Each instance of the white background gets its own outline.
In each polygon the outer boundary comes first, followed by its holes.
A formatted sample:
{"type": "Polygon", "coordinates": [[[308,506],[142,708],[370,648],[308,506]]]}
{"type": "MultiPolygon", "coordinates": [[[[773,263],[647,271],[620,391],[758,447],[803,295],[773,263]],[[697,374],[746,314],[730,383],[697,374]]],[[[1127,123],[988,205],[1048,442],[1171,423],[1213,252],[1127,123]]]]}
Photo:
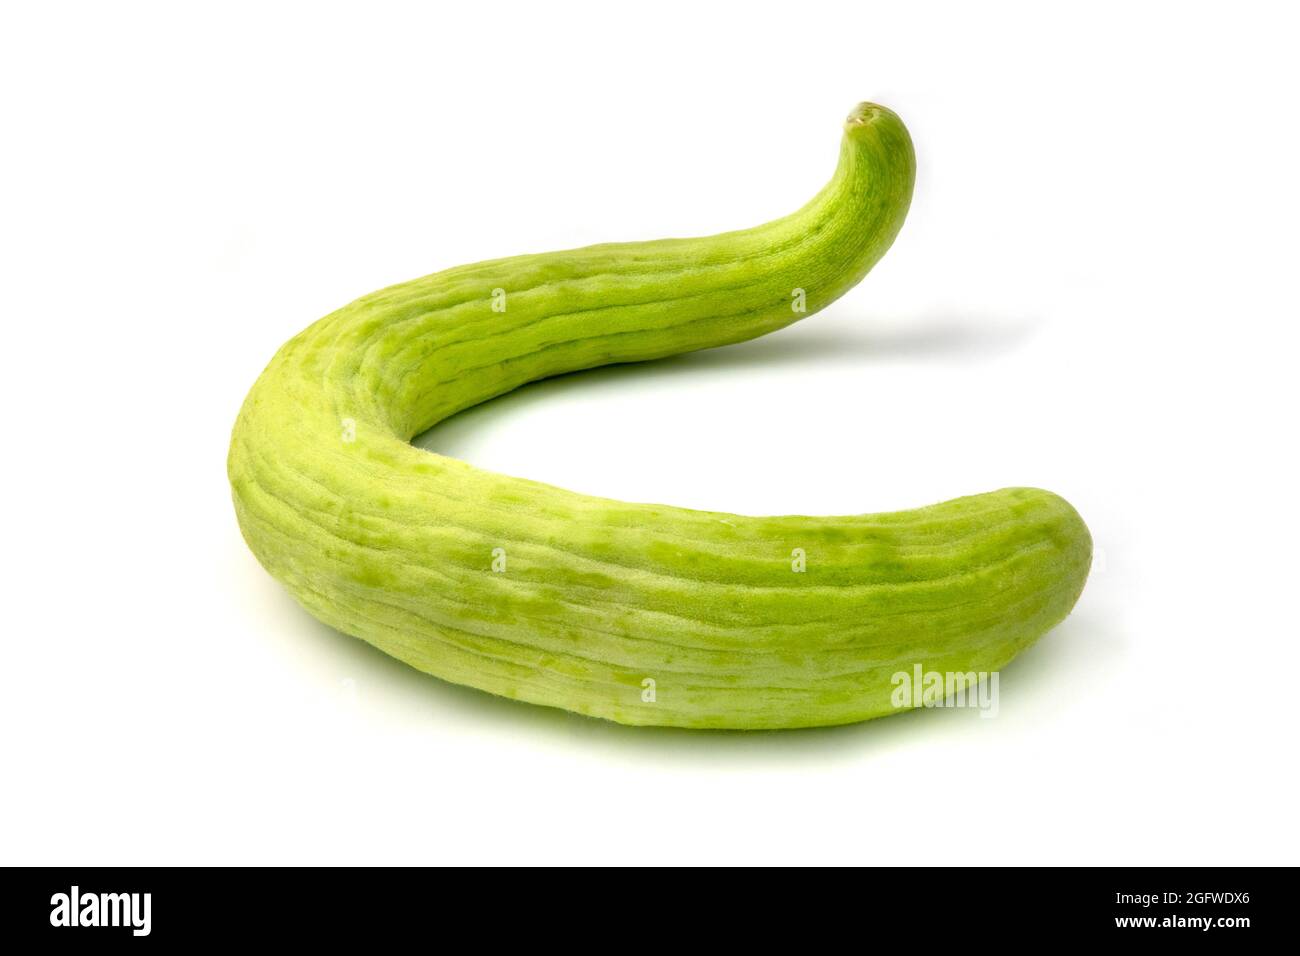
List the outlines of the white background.
{"type": "Polygon", "coordinates": [[[1281,4],[783,4],[25,5],[0,17],[4,568],[0,858],[6,863],[720,862],[1296,864],[1297,486],[1297,24],[1281,4]],[[1018,484],[1052,488],[1076,505],[1096,536],[1098,563],[1074,615],[1002,674],[1000,716],[933,710],[837,730],[730,735],[630,729],[491,698],[426,677],[312,621],[252,559],[236,526],[225,475],[226,442],[242,397],[278,345],[324,313],[372,289],[466,261],[603,241],[700,234],[755,224],[797,208],[831,175],[843,116],[861,98],[892,106],[910,126],[920,158],[914,208],[894,248],[863,283],[825,313],[754,344],[535,385],[448,422],[421,443],[485,467],[602,495],[748,513],[877,512],[1018,484]]]}

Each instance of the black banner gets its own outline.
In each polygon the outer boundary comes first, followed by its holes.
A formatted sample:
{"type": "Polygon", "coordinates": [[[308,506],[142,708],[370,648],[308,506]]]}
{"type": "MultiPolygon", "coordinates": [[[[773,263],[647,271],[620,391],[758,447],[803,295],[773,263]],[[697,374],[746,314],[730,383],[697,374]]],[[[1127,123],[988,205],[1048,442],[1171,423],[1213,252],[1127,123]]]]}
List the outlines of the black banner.
{"type": "Polygon", "coordinates": [[[825,931],[872,934],[878,927],[937,943],[995,929],[999,940],[1041,938],[1044,931],[1072,938],[1166,943],[1176,947],[1204,941],[1231,946],[1273,937],[1291,923],[1281,904],[1293,879],[1290,869],[1056,869],[904,868],[762,877],[762,887],[748,886],[743,874],[729,876],[726,897],[704,896],[689,875],[675,892],[632,871],[620,877],[617,891],[607,877],[572,873],[511,892],[501,874],[485,879],[416,869],[57,869],[8,869],[3,908],[8,931],[41,944],[68,940],[146,946],[152,941],[217,943],[283,939],[294,943],[398,940],[491,906],[500,916],[489,924],[494,934],[527,928],[544,939],[575,932],[592,933],[592,943],[617,927],[563,926],[579,907],[585,921],[627,920],[631,940],[641,933],[678,935],[687,920],[741,936],[813,919],[825,931]],[[559,904],[571,915],[557,922],[559,904]]]}

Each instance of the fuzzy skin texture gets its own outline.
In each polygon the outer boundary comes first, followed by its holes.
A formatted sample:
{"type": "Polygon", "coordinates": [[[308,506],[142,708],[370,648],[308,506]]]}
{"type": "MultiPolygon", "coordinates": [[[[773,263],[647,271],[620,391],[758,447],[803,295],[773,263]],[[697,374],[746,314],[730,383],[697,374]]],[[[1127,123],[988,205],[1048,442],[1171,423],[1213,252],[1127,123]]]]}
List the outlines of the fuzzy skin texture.
{"type": "Polygon", "coordinates": [[[410,446],[410,438],[452,414],[537,379],[610,363],[644,360],[751,339],[823,308],[858,282],[894,241],[910,203],[916,166],[910,136],[895,113],[863,103],[846,120],[837,170],[829,184],[799,212],[756,228],[704,238],[595,246],[461,266],[372,293],[322,319],[284,345],[249,392],[234,429],[227,465],[239,524],[254,555],[315,617],[432,675],[499,695],[630,724],[739,729],[786,728],[846,723],[896,713],[891,676],[920,664],[929,672],[994,672],[1065,617],[1082,591],[1092,557],[1089,532],[1070,504],[1046,491],[1016,487],[899,513],[834,517],[750,517],[600,499],[484,470],[410,446]],[[806,291],[806,313],[791,309],[794,289],[806,291]],[[806,553],[806,571],[792,571],[794,548],[806,553]],[[505,291],[505,312],[493,309],[497,289],[505,291]]]}

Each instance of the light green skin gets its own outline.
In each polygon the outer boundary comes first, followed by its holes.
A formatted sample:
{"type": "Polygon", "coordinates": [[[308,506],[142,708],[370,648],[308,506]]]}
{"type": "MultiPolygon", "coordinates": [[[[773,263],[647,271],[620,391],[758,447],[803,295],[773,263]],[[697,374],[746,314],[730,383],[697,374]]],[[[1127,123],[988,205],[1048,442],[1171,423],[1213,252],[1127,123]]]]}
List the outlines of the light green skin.
{"type": "Polygon", "coordinates": [[[750,517],[601,499],[487,471],[410,446],[409,439],[452,414],[540,378],[611,363],[646,360],[751,339],[824,308],[859,281],[892,243],[909,207],[916,167],[910,137],[895,113],[864,103],[847,118],[837,171],[828,185],[800,211],[760,227],[704,238],[607,245],[466,265],[381,290],[326,316],[283,346],[251,389],[234,428],[227,466],[240,527],[255,556],[315,617],[431,675],[515,699],[636,725],[750,729],[841,724],[896,713],[894,674],[914,671],[995,672],[1066,616],[1081,592],[1090,565],[1090,534],[1072,506],[1046,490],[1008,489],[899,513],[834,517],[750,517]],[[807,312],[793,310],[793,290],[805,289],[807,312]],[[505,312],[493,310],[495,289],[506,291],[505,312]],[[796,572],[795,548],[806,554],[806,570],[796,572]]]}

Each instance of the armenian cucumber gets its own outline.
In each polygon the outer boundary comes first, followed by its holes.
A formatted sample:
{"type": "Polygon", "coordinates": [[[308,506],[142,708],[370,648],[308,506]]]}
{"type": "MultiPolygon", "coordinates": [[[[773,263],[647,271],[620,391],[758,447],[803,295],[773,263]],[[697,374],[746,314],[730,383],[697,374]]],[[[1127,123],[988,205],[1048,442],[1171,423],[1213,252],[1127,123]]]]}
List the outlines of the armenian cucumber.
{"type": "Polygon", "coordinates": [[[751,517],[602,499],[484,470],[411,446],[410,439],[450,415],[540,378],[608,364],[646,360],[753,339],[824,308],[858,282],[893,243],[910,204],[916,165],[910,135],[893,111],[863,103],[846,119],[836,172],[827,186],[799,211],[759,227],[702,238],[606,245],[464,265],[372,293],[323,318],[283,346],[251,388],[234,427],[227,467],[241,532],[258,560],[315,617],[431,675],[511,698],[629,724],[738,729],[787,728],[853,722],[897,712],[894,676],[921,664],[927,672],[995,672],[1069,613],[1087,577],[1092,547],[1088,530],[1070,504],[1045,490],[1011,488],[898,513],[833,517],[751,517]]]}

